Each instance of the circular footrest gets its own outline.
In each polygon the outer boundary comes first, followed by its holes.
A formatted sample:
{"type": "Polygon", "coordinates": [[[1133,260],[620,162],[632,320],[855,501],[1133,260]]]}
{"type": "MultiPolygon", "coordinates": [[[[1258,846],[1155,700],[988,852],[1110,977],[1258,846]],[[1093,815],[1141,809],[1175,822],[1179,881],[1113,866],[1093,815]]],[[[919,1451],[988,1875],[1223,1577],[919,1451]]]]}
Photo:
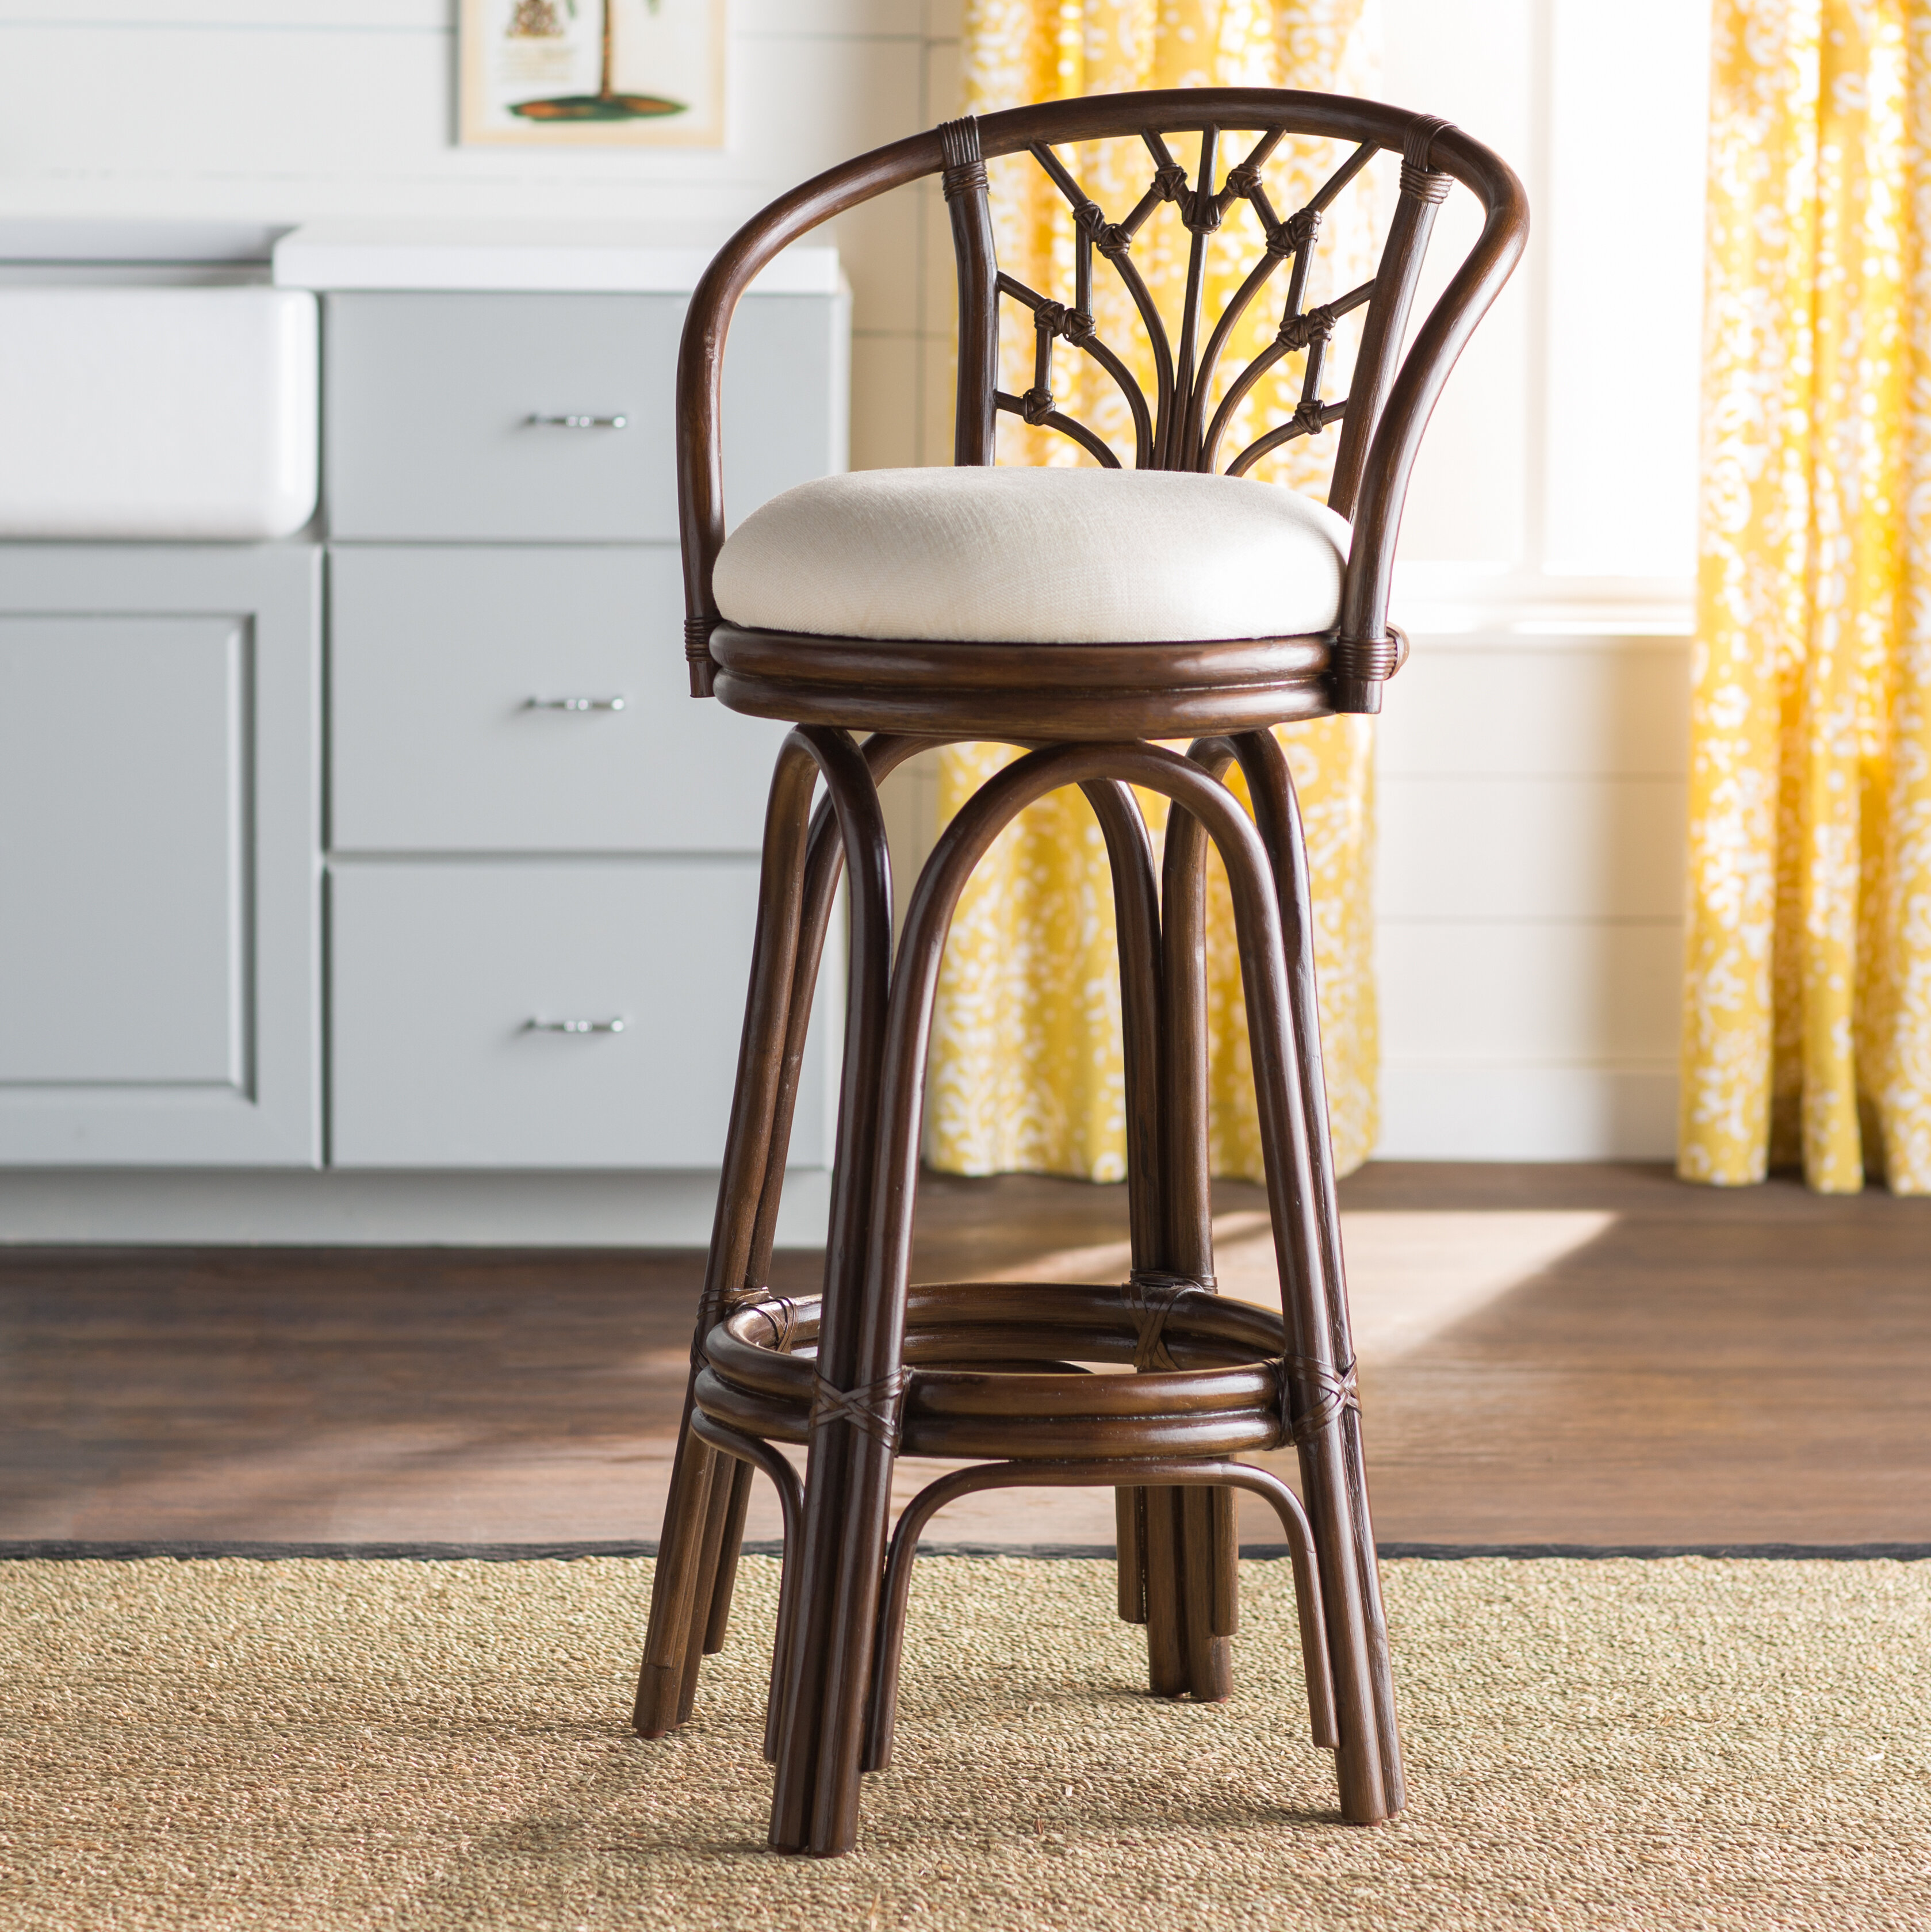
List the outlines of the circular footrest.
{"type": "MultiPolygon", "coordinates": [[[[1152,1307],[1131,1288],[1057,1284],[972,1283],[915,1287],[909,1294],[903,1359],[907,1368],[898,1450],[903,1454],[967,1458],[1078,1459],[1253,1453],[1285,1442],[1281,1358],[1287,1347],[1279,1315],[1205,1291],[1183,1292],[1152,1307]],[[1134,1364],[1151,1354],[1164,1366],[1132,1374],[1088,1372],[1075,1364],[1134,1364]]],[[[818,1388],[816,1361],[820,1301],[769,1299],[741,1304],[709,1331],[694,1392],[698,1408],[718,1422],[764,1440],[805,1442],[818,1388]]]]}

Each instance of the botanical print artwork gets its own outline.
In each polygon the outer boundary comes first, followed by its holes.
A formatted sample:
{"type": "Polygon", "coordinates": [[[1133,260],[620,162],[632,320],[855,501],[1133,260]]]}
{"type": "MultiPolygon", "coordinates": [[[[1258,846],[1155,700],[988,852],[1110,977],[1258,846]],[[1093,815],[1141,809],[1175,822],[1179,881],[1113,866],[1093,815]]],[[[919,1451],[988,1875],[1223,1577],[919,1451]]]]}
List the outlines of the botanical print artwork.
{"type": "Polygon", "coordinates": [[[1771,1165],[1800,1160],[1813,1187],[1854,1192],[1873,1174],[1900,1193],[1931,1192],[1931,0],[1718,0],[1714,25],[1698,638],[1693,665],[1690,885],[1679,1169],[1687,1178],[1726,1184],[1759,1180],[1771,1165]]]}
{"type": "Polygon", "coordinates": [[[723,145],[725,0],[460,0],[460,139],[463,143],[723,145]]]}
{"type": "MultiPolygon", "coordinates": [[[[928,1078],[927,1155],[943,1171],[976,1174],[1017,1169],[1114,1180],[1125,1174],[1124,1089],[1111,880],[1098,824],[1077,791],[1043,800],[1002,834],[964,894],[943,968],[928,1078]]],[[[1372,94],[1378,45],[1370,0],[966,0],[966,105],[985,112],[1034,100],[1147,87],[1247,84],[1372,94]]],[[[1366,1159],[1377,1138],[1378,1024],[1372,958],[1372,720],[1348,716],[1281,729],[1307,820],[1329,1105],[1338,1166],[1344,1173],[1366,1159]]],[[[1211,1156],[1215,1172],[1260,1178],[1260,1148],[1230,898],[1219,861],[1210,856],[1207,913],[1211,1156]]],[[[1072,232],[1066,204],[1026,157],[990,164],[1000,265],[1041,293],[1066,300],[1073,280],[1072,232]]],[[[1369,195],[1345,194],[1321,229],[1310,304],[1351,288],[1372,274],[1375,238],[1369,195]]],[[[1090,362],[1062,347],[1054,376],[1071,413],[1096,428],[1131,463],[1132,424],[1118,389],[1090,362]]],[[[1116,220],[1145,188],[1150,162],[1140,144],[1106,141],[1064,153],[1082,184],[1116,220]]],[[[1166,209],[1142,231],[1134,256],[1167,315],[1177,311],[1187,237],[1166,209]]],[[[1285,145],[1267,171],[1271,198],[1283,212],[1299,206],[1345,155],[1333,143],[1285,145]]],[[[1301,364],[1292,358],[1251,395],[1234,420],[1222,459],[1294,411],[1301,364]]],[[[1216,310],[1260,252],[1261,236],[1243,202],[1211,254],[1208,308],[1216,310]]],[[[948,818],[1015,751],[974,744],[941,753],[940,814],[948,818]]],[[[1255,472],[1322,497],[1336,440],[1334,433],[1291,443],[1255,472]]],[[[1129,358],[1142,341],[1129,296],[1104,266],[1096,268],[1094,310],[1101,337],[1129,358]]],[[[1085,460],[1067,440],[1000,416],[1001,461],[1063,464],[1085,460]]],[[[1272,336],[1279,316],[1258,301],[1223,365],[1237,368],[1272,336]]],[[[1002,328],[1009,390],[1031,386],[1032,330],[1002,328]]],[[[1337,330],[1325,394],[1345,395],[1354,334],[1337,330]]],[[[1141,795],[1157,844],[1165,821],[1165,800],[1141,795]]],[[[1175,143],[1177,158],[1193,166],[1198,143],[1175,143]]]]}

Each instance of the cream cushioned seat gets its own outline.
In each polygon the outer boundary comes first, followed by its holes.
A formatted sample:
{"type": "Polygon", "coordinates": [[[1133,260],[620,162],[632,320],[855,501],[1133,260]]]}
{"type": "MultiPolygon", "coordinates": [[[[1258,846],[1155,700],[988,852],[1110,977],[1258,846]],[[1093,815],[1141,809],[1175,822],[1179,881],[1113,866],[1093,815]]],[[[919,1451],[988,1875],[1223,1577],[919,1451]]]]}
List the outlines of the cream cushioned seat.
{"type": "Polygon", "coordinates": [[[1326,633],[1337,620],[1350,526],[1338,514],[1279,484],[1218,475],[1085,469],[937,467],[862,471],[795,486],[754,512],[727,540],[715,568],[717,608],[734,626],[848,638],[935,641],[1108,644],[1224,640],[1326,633]]]}

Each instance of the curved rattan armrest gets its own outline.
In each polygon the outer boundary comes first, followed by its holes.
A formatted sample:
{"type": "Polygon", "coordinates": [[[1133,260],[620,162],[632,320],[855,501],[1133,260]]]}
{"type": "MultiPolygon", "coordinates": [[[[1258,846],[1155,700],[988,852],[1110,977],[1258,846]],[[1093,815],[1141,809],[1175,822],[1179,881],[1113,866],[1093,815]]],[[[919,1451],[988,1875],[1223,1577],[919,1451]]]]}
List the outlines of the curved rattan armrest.
{"type": "Polygon", "coordinates": [[[1405,500],[1422,436],[1446,380],[1473,332],[1499,294],[1525,248],[1530,224],[1528,199],[1521,181],[1498,156],[1451,125],[1435,130],[1424,164],[1450,174],[1472,190],[1484,205],[1486,218],[1480,235],[1414,337],[1375,427],[1351,514],[1354,536],[1346,569],[1331,693],[1337,711],[1378,711],[1381,684],[1407,656],[1387,622],[1393,562],[1405,500]]]}
{"type": "Polygon", "coordinates": [[[724,538],[721,406],[725,340],[737,302],[761,270],[791,242],[854,205],[934,172],[940,166],[940,135],[931,130],[873,151],[810,179],[757,213],[733,235],[707,268],[692,296],[681,342],[676,378],[676,431],[680,536],[686,593],[685,646],[694,696],[709,696],[715,668],[709,658],[707,637],[719,620],[712,592],[712,572],[724,538]]]}

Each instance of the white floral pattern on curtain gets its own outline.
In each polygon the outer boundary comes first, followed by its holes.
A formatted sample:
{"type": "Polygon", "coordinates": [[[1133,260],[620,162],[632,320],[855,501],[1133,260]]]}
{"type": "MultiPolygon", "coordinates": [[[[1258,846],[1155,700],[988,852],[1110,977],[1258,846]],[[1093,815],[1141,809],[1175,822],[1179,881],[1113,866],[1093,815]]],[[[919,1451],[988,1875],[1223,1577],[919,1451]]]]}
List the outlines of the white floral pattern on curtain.
{"type": "MultiPolygon", "coordinates": [[[[928,1081],[927,1157],[940,1170],[971,1174],[1021,1169],[1114,1180],[1125,1173],[1124,1090],[1111,892],[1102,836],[1082,797],[1069,790],[1033,806],[996,843],[964,896],[943,968],[928,1081]]],[[[1035,100],[1138,88],[1244,84],[1369,94],[1377,59],[1371,0],[967,0],[966,106],[983,112],[1035,100]]],[[[1372,954],[1372,722],[1345,717],[1282,730],[1308,825],[1329,1102],[1338,1167],[1344,1173],[1366,1159],[1376,1139],[1378,1046],[1372,954]]],[[[1211,1154],[1215,1172],[1258,1178],[1261,1157],[1230,899],[1218,859],[1210,859],[1207,910],[1211,1154]]],[[[1072,231],[1066,206],[1030,160],[1018,156],[991,164],[1000,264],[1044,294],[1072,288],[1072,231]]],[[[1366,195],[1345,196],[1323,230],[1309,302],[1341,292],[1372,274],[1375,241],[1366,195]]],[[[1110,378],[1063,344],[1055,356],[1055,386],[1072,413],[1098,428],[1131,464],[1131,417],[1110,378]]],[[[1116,219],[1144,188],[1150,165],[1138,142],[1093,142],[1076,152],[1081,183],[1116,219]]],[[[1137,241],[1134,256],[1166,315],[1176,313],[1187,236],[1164,209],[1137,241]]],[[[1336,144],[1305,141],[1284,148],[1269,170],[1270,194],[1282,212],[1299,206],[1345,154],[1336,144]]],[[[1007,747],[971,744],[942,753],[939,815],[946,820],[988,776],[1018,754],[1007,747]]],[[[1300,374],[1296,358],[1249,397],[1229,440],[1233,450],[1294,411],[1300,374]]],[[[1335,438],[1294,442],[1258,472],[1324,497],[1335,438]]],[[[1060,464],[1088,460],[1066,439],[1000,417],[1001,461],[1060,464]]],[[[1096,264],[1094,310],[1102,337],[1123,353],[1138,339],[1138,322],[1119,280],[1096,264]]],[[[1210,309],[1258,255],[1260,232],[1241,203],[1240,241],[1210,254],[1210,309]]],[[[1279,319],[1263,298],[1222,365],[1237,368],[1270,338],[1279,319]]],[[[1002,328],[1007,388],[1030,387],[1031,330],[1002,328]]],[[[1335,342],[1326,394],[1345,395],[1351,334],[1335,342]]],[[[1142,795],[1156,842],[1165,822],[1165,800],[1142,795]]],[[[1179,158],[1193,165],[1198,146],[1175,144],[1179,158]]]]}
{"type": "Polygon", "coordinates": [[[1717,0],[1714,22],[1698,638],[1693,669],[1690,893],[1679,1171],[1690,1180],[1742,1184],[1799,1158],[1812,1186],[1854,1192],[1871,1172],[1899,1192],[1931,1192],[1931,4],[1921,0],[1717,0]]]}

